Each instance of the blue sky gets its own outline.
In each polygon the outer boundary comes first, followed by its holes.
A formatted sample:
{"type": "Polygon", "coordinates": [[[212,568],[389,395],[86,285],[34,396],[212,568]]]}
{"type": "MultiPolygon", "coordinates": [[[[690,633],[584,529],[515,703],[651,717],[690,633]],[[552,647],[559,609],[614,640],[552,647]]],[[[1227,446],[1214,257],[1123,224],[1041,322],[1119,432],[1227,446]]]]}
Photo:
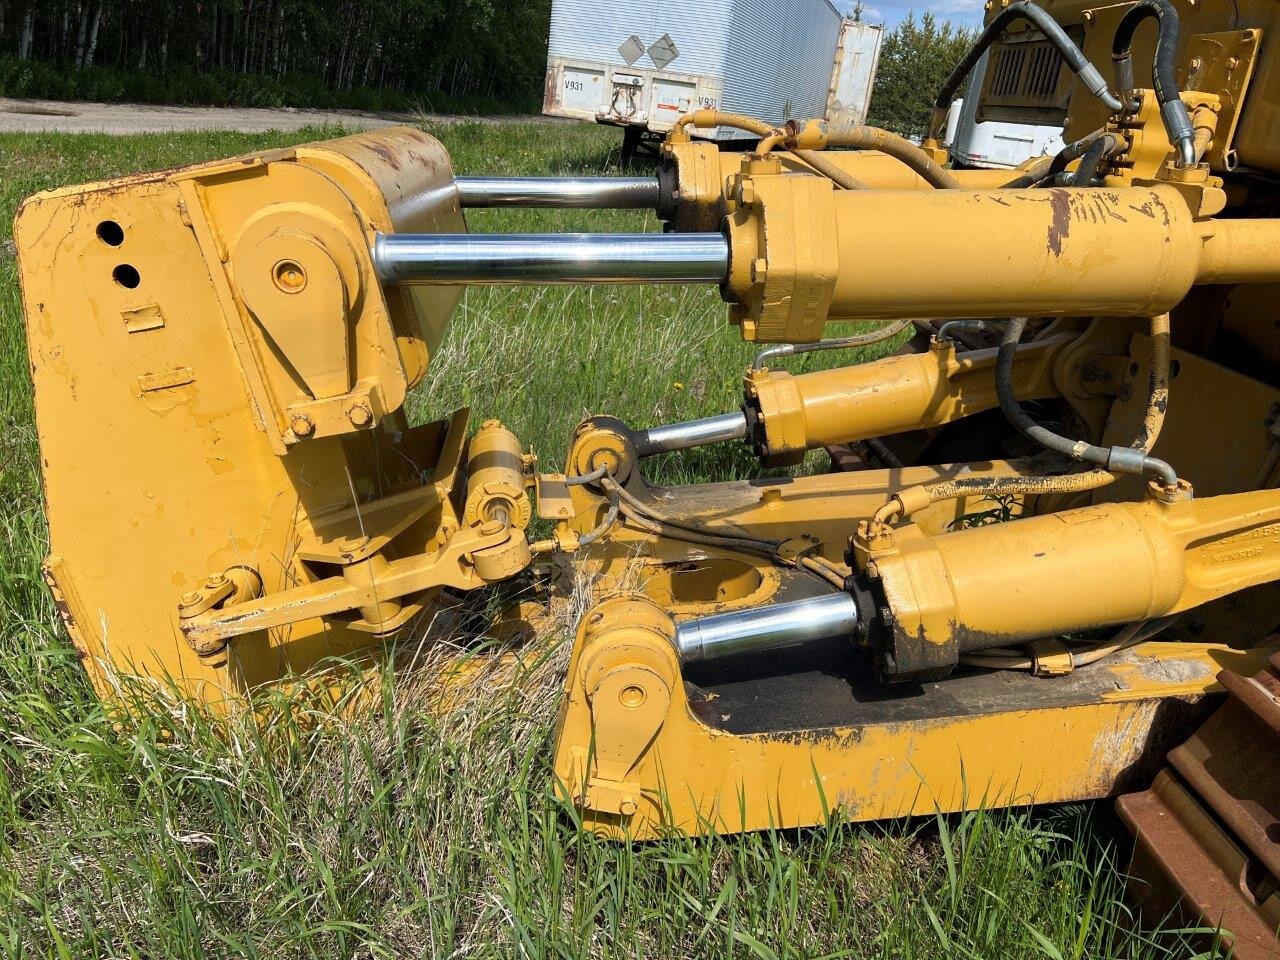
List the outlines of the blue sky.
{"type": "MultiPolygon", "coordinates": [[[[870,23],[883,23],[891,29],[910,12],[914,11],[919,14],[929,10],[941,20],[950,20],[958,25],[970,27],[981,26],[984,6],[983,0],[863,0],[864,6],[863,18],[870,23]]],[[[835,0],[837,7],[846,13],[852,9],[854,0],[835,0]]]]}

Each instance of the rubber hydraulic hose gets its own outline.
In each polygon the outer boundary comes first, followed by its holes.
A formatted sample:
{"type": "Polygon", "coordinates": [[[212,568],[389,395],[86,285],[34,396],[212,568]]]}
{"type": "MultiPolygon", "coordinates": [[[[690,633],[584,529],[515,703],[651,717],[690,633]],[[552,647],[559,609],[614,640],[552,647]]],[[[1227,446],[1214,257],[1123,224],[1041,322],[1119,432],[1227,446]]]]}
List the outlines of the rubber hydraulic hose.
{"type": "Polygon", "coordinates": [[[1071,179],[1071,186],[1078,187],[1085,187],[1090,186],[1102,161],[1114,148],[1114,140],[1109,136],[1102,136],[1093,141],[1082,156],[1078,167],[1071,179]]]}
{"type": "Polygon", "coordinates": [[[1030,439],[1049,450],[1112,472],[1139,473],[1154,473],[1167,487],[1177,484],[1177,475],[1167,463],[1147,455],[1148,436],[1144,437],[1133,446],[1104,448],[1084,441],[1075,441],[1055,433],[1037,422],[1028,415],[1016,398],[1014,382],[1014,357],[1028,318],[1010,318],[1000,345],[995,372],[996,392],[1002,411],[1013,426],[1030,439]]]}
{"type": "Polygon", "coordinates": [[[869,185],[845,171],[825,157],[820,151],[812,150],[794,150],[793,155],[804,163],[811,167],[814,171],[830,180],[839,188],[851,190],[859,190],[870,189],[869,185]]]}
{"type": "MultiPolygon", "coordinates": [[[[1153,67],[1153,87],[1170,142],[1179,150],[1179,166],[1192,166],[1197,162],[1194,143],[1195,135],[1188,109],[1181,99],[1175,73],[1175,60],[1178,48],[1180,28],[1177,11],[1168,0],[1139,0],[1122,18],[1113,37],[1112,56],[1121,96],[1127,98],[1134,85],[1132,63],[1132,42],[1136,27],[1146,19],[1156,19],[1159,30],[1153,67]]],[[[1136,111],[1136,104],[1131,100],[1125,104],[1126,113],[1136,111]]]]}
{"type": "Polygon", "coordinates": [[[677,120],[672,133],[683,131],[685,127],[692,125],[700,129],[708,129],[720,126],[734,127],[762,138],[769,135],[777,129],[773,125],[744,114],[722,112],[711,110],[698,110],[683,116],[677,120]]]}
{"type": "Polygon", "coordinates": [[[948,110],[961,85],[982,55],[995,41],[1010,23],[1019,19],[1026,20],[1039,29],[1058,51],[1089,92],[1113,112],[1120,112],[1123,108],[1119,99],[1111,93],[1104,78],[1067,35],[1063,29],[1047,11],[1024,0],[1018,0],[995,16],[973,46],[957,65],[944,83],[935,101],[935,110],[948,110]]]}
{"type": "Polygon", "coordinates": [[[1020,176],[1006,184],[1004,188],[1020,188],[1031,187],[1052,180],[1065,170],[1068,164],[1083,157],[1091,146],[1106,136],[1106,132],[1100,129],[1066,145],[1049,159],[1033,164],[1020,176]]]}
{"type": "Polygon", "coordinates": [[[894,157],[906,165],[934,187],[949,189],[960,189],[962,185],[950,171],[940,165],[925,151],[907,139],[877,127],[860,125],[825,129],[826,146],[874,150],[894,157]]]}
{"type": "MultiPolygon", "coordinates": [[[[1117,476],[1109,469],[1094,469],[1075,473],[1051,475],[962,477],[906,489],[882,505],[873,516],[873,522],[888,523],[893,517],[907,515],[930,504],[972,495],[1037,495],[1087,492],[1113,482],[1117,476]]],[[[1161,433],[1168,404],[1168,387],[1170,371],[1170,319],[1168,313],[1151,318],[1150,326],[1150,356],[1149,393],[1142,426],[1129,447],[1135,452],[1128,459],[1142,458],[1142,463],[1166,481],[1177,482],[1172,469],[1162,461],[1147,456],[1161,433]]],[[[1017,408],[1017,415],[1036,426],[1018,404],[1012,389],[1013,349],[999,356],[1008,371],[1003,388],[997,371],[997,390],[1007,417],[1006,405],[1017,408]]],[[[1020,331],[1012,338],[1015,348],[1026,320],[1019,325],[1015,320],[1008,325],[1020,331]]],[[[1048,435],[1067,445],[1073,443],[1046,430],[1048,435]]],[[[1001,345],[1003,351],[1010,334],[1008,327],[1001,345]]],[[[1035,468],[1033,461],[1022,463],[1030,471],[1035,468]]],[[[1093,447],[1108,455],[1111,451],[1098,447],[1093,447]]]]}

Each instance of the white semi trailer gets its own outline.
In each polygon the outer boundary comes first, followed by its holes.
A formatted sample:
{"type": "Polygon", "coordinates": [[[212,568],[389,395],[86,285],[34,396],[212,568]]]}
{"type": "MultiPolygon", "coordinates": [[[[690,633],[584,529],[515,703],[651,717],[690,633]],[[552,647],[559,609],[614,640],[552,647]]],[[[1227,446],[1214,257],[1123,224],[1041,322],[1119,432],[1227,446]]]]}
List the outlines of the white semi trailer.
{"type": "MultiPolygon", "coordinates": [[[[828,0],[553,0],[543,113],[594,121],[624,127],[624,151],[630,153],[644,140],[665,134],[683,114],[703,107],[738,112],[779,124],[791,118],[825,117],[836,123],[861,123],[865,118],[879,57],[882,28],[844,19],[828,0]]],[[[696,133],[716,140],[742,137],[738,130],[716,129],[696,133]]]]}

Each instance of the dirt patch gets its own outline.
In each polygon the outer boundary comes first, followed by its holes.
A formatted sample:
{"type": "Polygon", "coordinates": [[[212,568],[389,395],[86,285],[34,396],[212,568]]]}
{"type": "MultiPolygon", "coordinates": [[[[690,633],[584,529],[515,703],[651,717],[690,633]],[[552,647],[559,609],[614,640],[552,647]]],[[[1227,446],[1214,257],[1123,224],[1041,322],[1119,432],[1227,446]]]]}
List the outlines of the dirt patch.
{"type": "Polygon", "coordinates": [[[167,106],[145,104],[65,103],[53,101],[0,98],[0,133],[33,133],[42,132],[130,134],[230,130],[244,132],[291,131],[310,126],[339,125],[354,129],[375,129],[408,123],[513,122],[564,123],[573,121],[537,116],[470,116],[447,114],[383,113],[348,110],[277,109],[167,106]]]}

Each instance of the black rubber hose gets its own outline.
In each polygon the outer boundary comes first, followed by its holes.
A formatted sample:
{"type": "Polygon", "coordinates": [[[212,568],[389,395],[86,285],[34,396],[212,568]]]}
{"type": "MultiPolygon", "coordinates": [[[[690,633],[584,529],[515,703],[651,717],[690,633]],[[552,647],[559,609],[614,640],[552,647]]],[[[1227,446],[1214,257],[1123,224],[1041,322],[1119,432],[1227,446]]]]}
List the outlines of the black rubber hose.
{"type": "Polygon", "coordinates": [[[1064,171],[1069,163],[1084,156],[1091,146],[1105,137],[1104,131],[1099,130],[1064,146],[1052,159],[1048,167],[1041,172],[1033,172],[1027,173],[1005,184],[1003,189],[1031,187],[1051,180],[1064,171]]]}
{"type": "Polygon", "coordinates": [[[1120,112],[1123,108],[1119,99],[1111,93],[1102,75],[1071,40],[1062,28],[1047,11],[1024,0],[1017,0],[994,17],[977,40],[948,77],[935,100],[935,109],[944,110],[949,107],[961,85],[984,53],[1011,22],[1021,19],[1029,22],[1043,33],[1058,51],[1089,92],[1113,112],[1120,112]]]}
{"type": "Polygon", "coordinates": [[[1015,357],[1028,318],[1018,317],[1008,322],[997,353],[995,381],[1000,408],[1011,424],[1025,436],[1049,450],[1108,471],[1139,474],[1152,473],[1168,488],[1177,485],[1177,475],[1166,462],[1150,456],[1140,447],[1103,447],[1061,436],[1038,423],[1025,411],[1017,399],[1014,381],[1015,357]]]}
{"type": "Polygon", "coordinates": [[[1072,177],[1071,186],[1076,187],[1086,187],[1090,185],[1095,176],[1102,161],[1112,149],[1113,143],[1110,137],[1104,136],[1093,141],[1083,155],[1077,168],[1072,177]]]}
{"type": "MultiPolygon", "coordinates": [[[[1177,11],[1168,0],[1139,0],[1122,18],[1113,36],[1112,55],[1120,95],[1127,98],[1134,87],[1132,63],[1132,40],[1138,25],[1150,18],[1158,22],[1158,36],[1153,66],[1153,87],[1169,139],[1178,148],[1180,166],[1195,165],[1194,130],[1189,113],[1180,96],[1175,73],[1175,61],[1179,44],[1180,26],[1177,11]]],[[[1125,104],[1125,112],[1133,112],[1137,105],[1131,101],[1125,104]]]]}

